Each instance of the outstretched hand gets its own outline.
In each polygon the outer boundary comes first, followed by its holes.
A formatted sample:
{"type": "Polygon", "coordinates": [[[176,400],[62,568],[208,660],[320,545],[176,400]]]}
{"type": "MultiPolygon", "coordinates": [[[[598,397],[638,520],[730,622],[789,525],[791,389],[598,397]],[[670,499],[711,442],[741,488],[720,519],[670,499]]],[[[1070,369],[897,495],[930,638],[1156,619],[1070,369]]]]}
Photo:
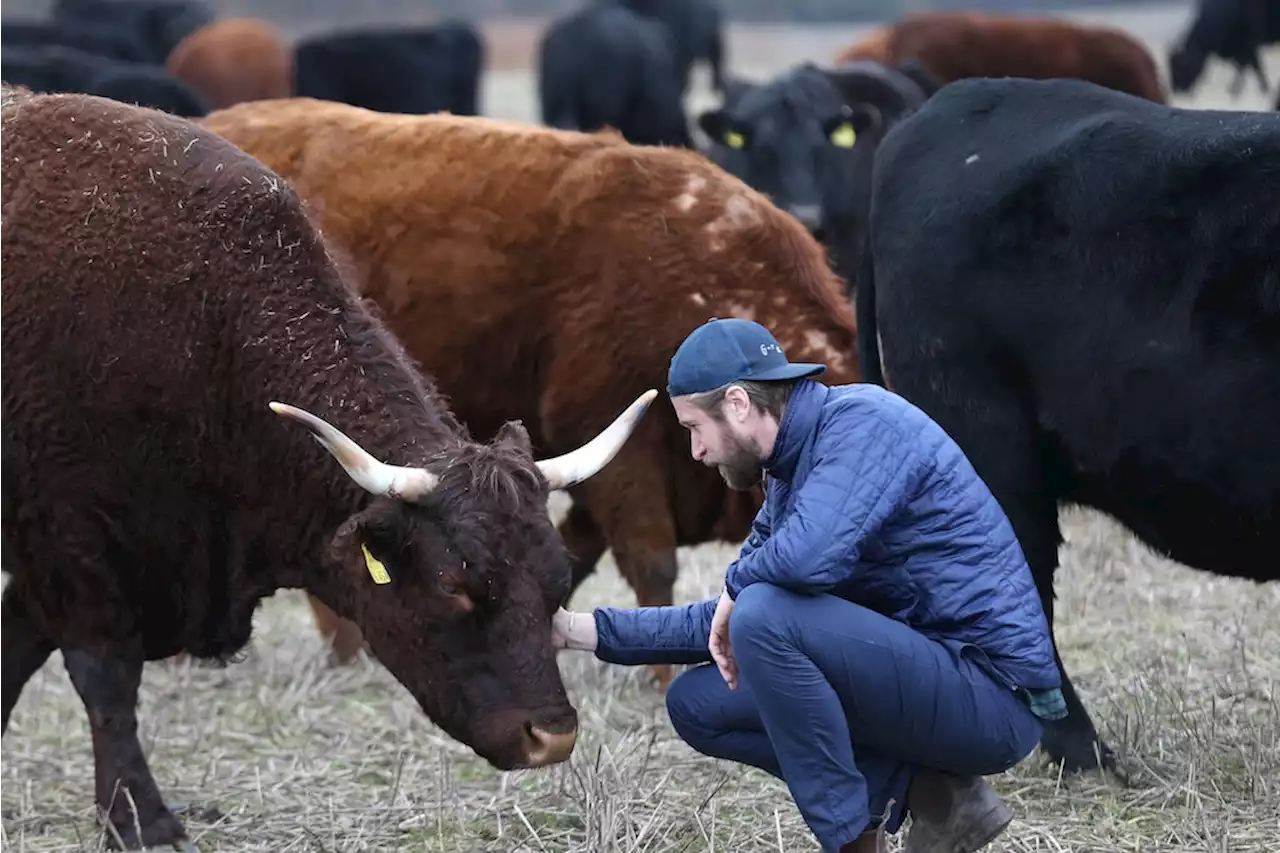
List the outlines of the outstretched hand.
{"type": "Polygon", "coordinates": [[[734,603],[726,591],[722,591],[711,623],[708,649],[728,687],[732,690],[737,688],[737,667],[730,644],[729,631],[729,622],[734,603]]]}
{"type": "Polygon", "coordinates": [[[590,613],[577,613],[560,607],[552,617],[551,643],[553,648],[558,651],[564,649],[594,651],[597,643],[597,638],[594,620],[590,613]]]}

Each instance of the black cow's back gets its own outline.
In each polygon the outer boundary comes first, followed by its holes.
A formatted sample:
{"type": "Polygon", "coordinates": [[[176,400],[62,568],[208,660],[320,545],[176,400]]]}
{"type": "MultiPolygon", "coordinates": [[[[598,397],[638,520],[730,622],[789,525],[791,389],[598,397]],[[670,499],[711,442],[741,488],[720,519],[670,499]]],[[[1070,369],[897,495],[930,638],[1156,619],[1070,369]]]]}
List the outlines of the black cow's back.
{"type": "Polygon", "coordinates": [[[474,27],[462,21],[445,21],[433,27],[394,29],[366,29],[323,34],[299,41],[295,49],[295,89],[297,96],[342,102],[381,112],[417,114],[448,112],[458,115],[478,115],[478,92],[484,57],[484,44],[474,27]]]}
{"type": "MultiPolygon", "coordinates": [[[[1077,81],[966,80],[950,84],[885,139],[878,156],[871,231],[877,326],[884,343],[887,380],[936,409],[981,405],[965,391],[1012,394],[1033,420],[1062,499],[1082,499],[1113,515],[1182,562],[1225,573],[1256,574],[1268,548],[1280,547],[1280,458],[1270,451],[1280,419],[1280,150],[1280,117],[1273,113],[1174,109],[1077,81]],[[946,391],[950,373],[967,373],[946,391]],[[1182,505],[1170,495],[1189,487],[1182,505]]],[[[980,446],[1005,439],[991,434],[973,438],[980,446]]]]}

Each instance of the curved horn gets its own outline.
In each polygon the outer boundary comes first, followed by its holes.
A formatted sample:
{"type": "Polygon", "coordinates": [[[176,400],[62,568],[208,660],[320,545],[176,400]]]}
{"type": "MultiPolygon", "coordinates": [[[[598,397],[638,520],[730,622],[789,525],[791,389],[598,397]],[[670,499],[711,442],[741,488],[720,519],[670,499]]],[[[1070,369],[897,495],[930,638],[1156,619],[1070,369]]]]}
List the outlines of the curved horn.
{"type": "Polygon", "coordinates": [[[657,390],[649,389],[638,398],[606,428],[588,443],[566,454],[549,459],[537,461],[537,465],[549,483],[552,490],[565,489],[594,475],[608,463],[620,450],[657,394],[657,390]]]}
{"type": "Polygon", "coordinates": [[[268,404],[273,412],[302,424],[312,432],[314,438],[330,452],[357,484],[372,494],[389,496],[412,502],[430,492],[438,484],[438,477],[422,468],[395,466],[380,462],[342,432],[322,419],[304,410],[274,401],[268,404]]]}

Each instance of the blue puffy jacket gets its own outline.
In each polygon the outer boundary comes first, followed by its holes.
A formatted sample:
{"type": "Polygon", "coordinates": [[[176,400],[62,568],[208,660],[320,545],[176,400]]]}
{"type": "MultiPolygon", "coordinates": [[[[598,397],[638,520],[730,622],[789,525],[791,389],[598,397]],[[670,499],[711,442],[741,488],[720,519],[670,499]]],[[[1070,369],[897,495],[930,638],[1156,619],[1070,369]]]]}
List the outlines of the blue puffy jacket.
{"type": "MultiPolygon", "coordinates": [[[[930,418],[905,399],[876,385],[827,386],[808,379],[799,384],[786,407],[772,454],[766,462],[766,498],[740,554],[726,572],[726,588],[731,598],[753,583],[769,583],[803,594],[832,594],[890,616],[951,647],[958,654],[972,654],[997,679],[1031,694],[1034,711],[1049,720],[1066,715],[1048,624],[1028,566],[1007,516],[956,443],[930,418]]],[[[641,608],[597,608],[597,658],[619,664],[704,662],[710,660],[707,645],[715,598],[687,605],[641,608]]]]}

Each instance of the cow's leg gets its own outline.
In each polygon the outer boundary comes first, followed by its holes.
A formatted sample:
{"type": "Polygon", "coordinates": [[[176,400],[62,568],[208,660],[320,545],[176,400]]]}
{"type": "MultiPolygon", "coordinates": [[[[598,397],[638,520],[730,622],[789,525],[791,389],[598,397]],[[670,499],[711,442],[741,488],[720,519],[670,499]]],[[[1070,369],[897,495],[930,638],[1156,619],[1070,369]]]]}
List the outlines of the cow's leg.
{"type": "Polygon", "coordinates": [[[341,617],[321,601],[309,593],[308,600],[319,632],[331,645],[331,654],[334,661],[340,664],[346,664],[354,660],[364,646],[361,630],[355,623],[341,617]]]}
{"type": "Polygon", "coordinates": [[[174,845],[193,850],[184,827],[163,802],[138,740],[136,707],[144,660],[141,640],[136,638],[125,643],[91,648],[63,649],[66,671],[85,706],[90,721],[95,765],[95,787],[97,804],[108,817],[116,835],[126,850],[145,846],[174,845]]]}
{"type": "Polygon", "coordinates": [[[0,642],[2,646],[0,673],[3,718],[0,731],[6,731],[10,716],[27,682],[45,663],[55,647],[55,643],[40,630],[31,614],[30,603],[23,594],[24,586],[22,580],[14,577],[4,590],[0,605],[0,642]]]}
{"type": "MultiPolygon", "coordinates": [[[[1010,518],[1030,567],[1053,638],[1054,612],[1054,580],[1062,538],[1058,522],[1058,495],[1049,471],[1041,461],[1045,450],[1032,416],[1012,394],[997,396],[990,383],[944,372],[945,367],[935,362],[928,365],[886,364],[888,376],[895,377],[894,389],[930,415],[956,440],[1010,518]]],[[[1062,690],[1068,713],[1064,719],[1047,722],[1041,744],[1043,751],[1068,772],[1099,767],[1099,754],[1104,767],[1114,767],[1114,755],[1099,739],[1094,725],[1066,671],[1054,638],[1054,651],[1062,680],[1062,690]]]]}
{"type": "Polygon", "coordinates": [[[570,555],[572,570],[572,577],[569,595],[570,601],[581,584],[594,572],[597,565],[607,548],[607,543],[603,532],[592,517],[587,507],[576,498],[558,527],[558,531],[570,555]]]}
{"type": "Polygon", "coordinates": [[[1100,767],[1114,768],[1114,754],[1098,736],[1094,723],[1069,676],[1057,645],[1055,626],[1055,577],[1058,564],[1058,550],[1063,541],[1059,524],[1057,496],[1047,473],[1038,462],[1037,440],[1031,420],[1021,418],[1007,428],[992,426],[983,443],[974,446],[988,448],[993,462],[996,454],[1005,454],[1001,461],[986,466],[969,456],[1002,505],[1015,529],[1031,570],[1048,624],[1056,662],[1061,676],[1061,687],[1067,711],[1067,717],[1046,722],[1040,746],[1053,762],[1060,763],[1066,773],[1100,767]],[[995,470],[995,477],[988,477],[983,468],[995,470]]]}

